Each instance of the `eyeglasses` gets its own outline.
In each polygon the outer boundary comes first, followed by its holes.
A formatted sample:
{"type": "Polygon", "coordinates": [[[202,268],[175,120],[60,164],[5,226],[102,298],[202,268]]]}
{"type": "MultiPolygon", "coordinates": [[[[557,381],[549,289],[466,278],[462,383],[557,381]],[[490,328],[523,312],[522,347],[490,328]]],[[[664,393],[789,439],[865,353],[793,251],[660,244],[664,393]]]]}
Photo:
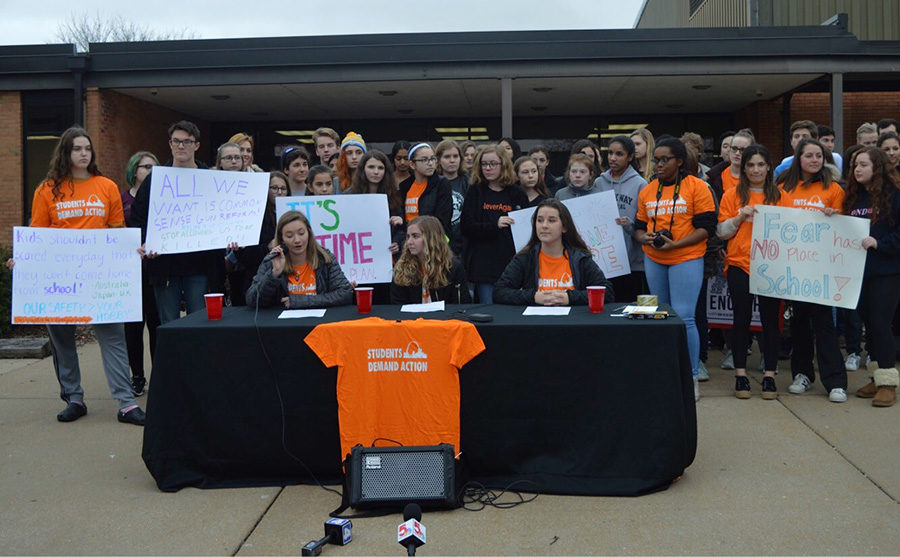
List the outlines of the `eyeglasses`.
{"type": "Polygon", "coordinates": [[[502,164],[500,162],[492,161],[483,161],[479,165],[483,168],[493,168],[498,167],[502,164]]]}
{"type": "Polygon", "coordinates": [[[137,168],[144,169],[150,171],[151,171],[154,165],[152,164],[144,164],[142,165],[137,165],[136,169],[137,168]]]}
{"type": "Polygon", "coordinates": [[[243,157],[240,155],[227,155],[221,157],[221,160],[232,162],[234,162],[241,161],[243,157]]]}
{"type": "Polygon", "coordinates": [[[193,139],[189,139],[179,140],[174,138],[169,140],[172,146],[176,146],[180,147],[184,146],[189,147],[193,146],[197,142],[193,139]]]}
{"type": "Polygon", "coordinates": [[[413,162],[420,163],[428,164],[432,164],[436,163],[438,159],[435,155],[430,157],[424,157],[416,159],[413,159],[413,162]]]}
{"type": "Polygon", "coordinates": [[[287,192],[288,188],[285,186],[272,185],[268,187],[270,188],[269,189],[276,192],[287,192]]]}
{"type": "Polygon", "coordinates": [[[743,153],[743,151],[747,148],[743,147],[735,147],[733,146],[729,148],[732,152],[743,153]]]}
{"type": "Polygon", "coordinates": [[[675,157],[669,156],[664,156],[662,157],[653,159],[653,164],[656,165],[660,165],[660,164],[664,165],[669,163],[670,161],[675,159],[675,157]]]}

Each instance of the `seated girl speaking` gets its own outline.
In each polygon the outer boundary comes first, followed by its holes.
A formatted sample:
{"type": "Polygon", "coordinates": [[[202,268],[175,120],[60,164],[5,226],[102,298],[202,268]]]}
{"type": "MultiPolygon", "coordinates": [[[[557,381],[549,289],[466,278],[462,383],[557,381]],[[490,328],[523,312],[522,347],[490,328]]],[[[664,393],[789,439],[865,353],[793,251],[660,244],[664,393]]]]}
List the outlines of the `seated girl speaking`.
{"type": "Polygon", "coordinates": [[[532,233],[529,242],[510,262],[494,287],[494,299],[496,303],[510,305],[587,305],[587,286],[605,286],[605,302],[611,302],[614,298],[612,286],[594,261],[584,241],[577,231],[569,211],[559,200],[550,198],[541,202],[532,216],[532,233]]]}
{"type": "Polygon", "coordinates": [[[288,211],[279,219],[276,229],[275,246],[260,265],[246,296],[247,306],[271,307],[282,303],[285,308],[317,308],[352,304],[353,290],[333,255],[317,243],[307,218],[299,211],[288,211]]]}

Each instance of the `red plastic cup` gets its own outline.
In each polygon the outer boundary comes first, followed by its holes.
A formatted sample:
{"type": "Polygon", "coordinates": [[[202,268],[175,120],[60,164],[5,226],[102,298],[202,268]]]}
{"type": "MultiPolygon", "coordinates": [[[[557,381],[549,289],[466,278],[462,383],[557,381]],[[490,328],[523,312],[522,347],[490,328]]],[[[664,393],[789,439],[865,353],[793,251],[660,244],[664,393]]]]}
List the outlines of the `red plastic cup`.
{"type": "Polygon", "coordinates": [[[373,287],[357,287],[355,289],[357,308],[358,306],[358,313],[363,314],[370,314],[372,310],[373,292],[373,287]]]}
{"type": "Polygon", "coordinates": [[[211,320],[221,320],[223,308],[224,294],[219,293],[204,294],[206,304],[208,319],[211,320]]]}
{"type": "Polygon", "coordinates": [[[602,313],[604,308],[605,296],[605,286],[588,286],[587,289],[589,309],[590,313],[602,313]]]}

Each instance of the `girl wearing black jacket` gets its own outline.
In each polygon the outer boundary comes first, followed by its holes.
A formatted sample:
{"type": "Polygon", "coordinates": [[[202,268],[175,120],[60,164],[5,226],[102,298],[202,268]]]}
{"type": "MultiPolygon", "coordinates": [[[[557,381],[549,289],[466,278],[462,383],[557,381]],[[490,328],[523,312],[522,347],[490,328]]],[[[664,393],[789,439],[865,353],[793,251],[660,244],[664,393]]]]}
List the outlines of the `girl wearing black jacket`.
{"type": "Polygon", "coordinates": [[[469,281],[475,284],[478,302],[484,304],[492,303],[493,286],[516,252],[510,228],[514,221],[507,213],[526,207],[529,201],[524,192],[515,185],[515,176],[512,163],[502,147],[492,144],[478,150],[473,164],[470,187],[466,195],[461,214],[461,228],[466,240],[465,264],[469,281]]]}
{"type": "Polygon", "coordinates": [[[450,184],[446,179],[436,173],[437,163],[437,158],[434,151],[428,143],[419,143],[410,149],[408,153],[410,177],[400,183],[399,188],[401,197],[404,201],[405,219],[407,223],[421,215],[428,215],[435,216],[441,223],[447,236],[451,236],[452,201],[450,184]]]}
{"type": "Polygon", "coordinates": [[[352,304],[353,290],[333,255],[319,245],[312,233],[309,222],[303,214],[297,211],[287,211],[278,221],[275,237],[276,246],[261,264],[246,295],[248,307],[269,307],[282,305],[286,308],[318,308],[352,304]]]}
{"type": "Polygon", "coordinates": [[[465,273],[459,260],[454,257],[447,243],[441,223],[433,216],[421,216],[414,219],[408,224],[406,240],[402,254],[395,266],[390,293],[392,304],[413,304],[443,301],[450,303],[471,303],[471,299],[466,283],[465,273]]]}
{"type": "Polygon", "coordinates": [[[895,359],[896,355],[891,323],[900,299],[900,175],[886,154],[879,149],[870,147],[859,151],[855,156],[844,202],[844,213],[858,217],[871,219],[870,235],[861,240],[861,245],[867,252],[862,288],[857,308],[864,322],[868,338],[867,348],[873,363],[877,362],[877,368],[873,370],[874,379],[855,393],[862,398],[872,398],[874,407],[889,407],[895,403],[896,389],[900,382],[895,359]]]}
{"type": "Polygon", "coordinates": [[[497,303],[511,305],[587,305],[587,286],[605,286],[605,302],[612,302],[614,298],[613,287],[593,260],[589,250],[576,229],[572,217],[565,205],[551,197],[541,202],[532,216],[532,234],[528,243],[511,261],[495,285],[494,293],[497,303]]]}

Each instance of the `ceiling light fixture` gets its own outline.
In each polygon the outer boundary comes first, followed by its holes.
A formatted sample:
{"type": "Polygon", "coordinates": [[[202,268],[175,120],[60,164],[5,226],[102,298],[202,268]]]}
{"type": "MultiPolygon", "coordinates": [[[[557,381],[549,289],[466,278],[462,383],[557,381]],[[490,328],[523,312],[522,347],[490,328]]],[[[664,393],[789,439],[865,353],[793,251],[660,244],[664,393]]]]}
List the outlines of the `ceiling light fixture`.
{"type": "Polygon", "coordinates": [[[692,88],[696,90],[706,90],[710,89],[713,85],[705,84],[694,84],[696,85],[692,85],[692,88]]]}
{"type": "Polygon", "coordinates": [[[227,100],[231,98],[231,96],[226,94],[219,94],[217,95],[211,95],[211,98],[218,101],[223,101],[227,100]]]}
{"type": "Polygon", "coordinates": [[[554,89],[551,87],[536,87],[531,89],[534,90],[532,91],[539,93],[546,93],[551,91],[554,89]]]}
{"type": "Polygon", "coordinates": [[[379,95],[387,97],[393,96],[398,94],[398,91],[394,90],[379,90],[378,93],[379,95]]]}

